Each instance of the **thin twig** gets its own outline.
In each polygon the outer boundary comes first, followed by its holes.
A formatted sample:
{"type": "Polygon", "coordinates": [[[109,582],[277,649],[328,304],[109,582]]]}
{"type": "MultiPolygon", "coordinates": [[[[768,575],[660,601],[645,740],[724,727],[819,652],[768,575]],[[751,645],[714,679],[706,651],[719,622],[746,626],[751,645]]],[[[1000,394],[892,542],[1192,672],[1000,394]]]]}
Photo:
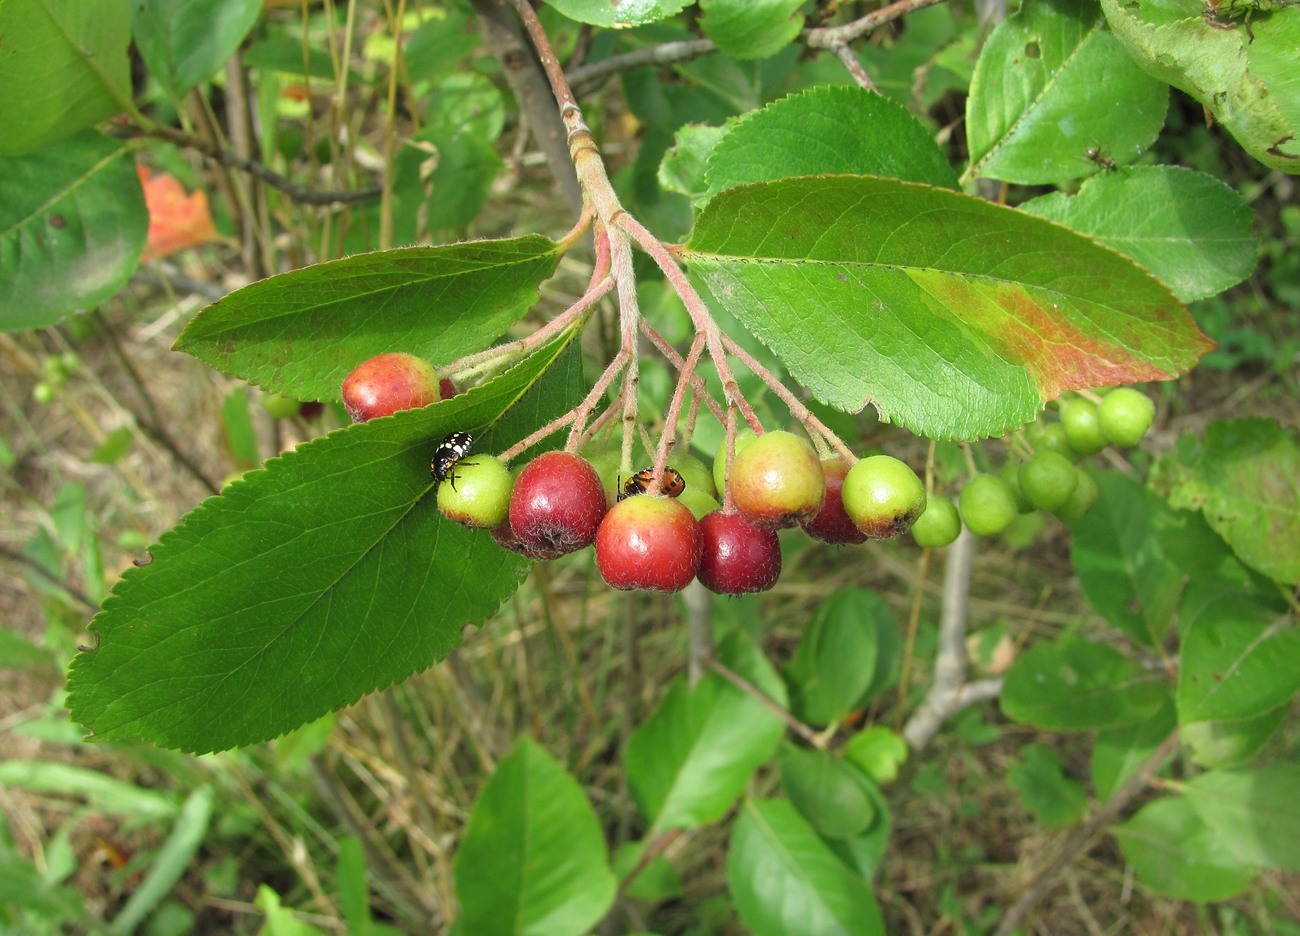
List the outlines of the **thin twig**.
{"type": "Polygon", "coordinates": [[[92,613],[98,611],[98,604],[93,601],[82,591],[53,575],[32,558],[4,546],[0,546],[0,559],[5,559],[25,566],[35,572],[42,578],[61,589],[70,597],[74,599],[92,613]]]}
{"type": "Polygon", "coordinates": [[[756,686],[732,670],[710,655],[704,659],[707,666],[747,694],[754,698],[776,715],[800,737],[817,747],[825,747],[825,741],[812,729],[798,720],[789,712],[779,705],[756,686]]]}

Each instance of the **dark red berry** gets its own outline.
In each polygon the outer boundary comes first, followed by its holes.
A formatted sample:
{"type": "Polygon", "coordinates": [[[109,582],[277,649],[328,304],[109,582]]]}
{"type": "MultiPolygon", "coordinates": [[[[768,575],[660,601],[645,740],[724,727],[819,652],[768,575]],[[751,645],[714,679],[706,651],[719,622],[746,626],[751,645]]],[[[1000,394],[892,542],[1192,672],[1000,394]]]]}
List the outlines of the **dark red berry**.
{"type": "Polygon", "coordinates": [[[738,513],[715,511],[704,517],[700,524],[703,541],[703,551],[698,576],[701,583],[715,593],[731,595],[766,591],[772,588],[780,574],[782,563],[779,541],[775,531],[754,526],[738,513]]]}
{"type": "Polygon", "coordinates": [[[594,542],[598,528],[606,512],[606,500],[598,474],[588,462],[570,453],[558,451],[544,453],[525,466],[516,481],[510,498],[509,521],[516,539],[533,552],[560,555],[580,549],[594,542]]]}

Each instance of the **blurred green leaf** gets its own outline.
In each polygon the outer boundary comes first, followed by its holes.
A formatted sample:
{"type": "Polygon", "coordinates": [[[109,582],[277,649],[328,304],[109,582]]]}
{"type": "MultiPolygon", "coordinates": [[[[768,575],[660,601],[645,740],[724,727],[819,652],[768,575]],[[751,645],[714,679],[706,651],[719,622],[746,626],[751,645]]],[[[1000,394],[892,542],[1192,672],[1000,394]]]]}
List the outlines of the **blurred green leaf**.
{"type": "Polygon", "coordinates": [[[1126,255],[1167,285],[1184,302],[1213,296],[1244,280],[1256,266],[1258,241],[1250,232],[1255,215],[1239,193],[1211,175],[1180,167],[1150,166],[1097,175],[1085,182],[1077,194],[1052,193],[1021,204],[1019,209],[1058,222],[1126,255]]]}
{"type": "Polygon", "coordinates": [[[1107,28],[1096,0],[1027,0],[1020,10],[999,23],[984,45],[972,79],[965,115],[971,164],[963,178],[987,177],[1022,184],[1056,183],[1084,176],[1102,168],[1086,158],[1089,148],[1100,148],[1118,164],[1128,164],[1154,141],[1164,123],[1169,87],[1143,73],[1107,28]]]}
{"type": "Polygon", "coordinates": [[[1126,822],[1111,829],[1122,849],[1126,859],[1133,867],[1142,883],[1159,894],[1178,899],[1202,902],[1224,900],[1245,890],[1256,877],[1256,870],[1237,861],[1225,852],[1217,836],[1198,816],[1185,799],[1167,798],[1147,804],[1126,822]]]}
{"type": "Polygon", "coordinates": [[[907,761],[909,749],[906,742],[899,734],[882,726],[873,726],[856,734],[845,743],[842,753],[846,761],[854,764],[878,784],[885,785],[896,779],[901,765],[907,761]]]}
{"type": "Polygon", "coordinates": [[[233,460],[242,471],[256,466],[261,460],[261,455],[249,405],[247,390],[242,386],[236,386],[223,400],[221,408],[221,420],[224,433],[233,460]]]}
{"type": "MultiPolygon", "coordinates": [[[[642,900],[660,902],[682,896],[684,892],[681,876],[663,854],[656,854],[622,890],[627,896],[642,900]]],[[[620,881],[625,881],[627,877],[642,861],[649,843],[642,840],[634,842],[625,842],[617,849],[613,863],[615,872],[620,881]]]]}
{"type": "Polygon", "coordinates": [[[1249,762],[1274,735],[1290,713],[1290,705],[1283,705],[1270,712],[1246,719],[1193,722],[1180,725],[1180,739],[1190,751],[1192,760],[1203,767],[1212,768],[1240,766],[1249,762]]]}
{"type": "Polygon", "coordinates": [[[863,785],[874,803],[876,816],[875,820],[865,833],[849,838],[831,838],[823,837],[823,841],[853,870],[865,881],[870,881],[877,875],[889,844],[892,830],[888,802],[876,784],[864,778],[863,785]]]}
{"type": "Polygon", "coordinates": [[[155,857],[143,878],[132,890],[127,902],[113,919],[109,932],[118,936],[130,936],[158,905],[187,870],[190,862],[205,840],[214,806],[214,792],[212,787],[205,785],[191,793],[182,806],[171,833],[155,857]]]}
{"type": "Polygon", "coordinates": [[[1103,802],[1109,799],[1128,779],[1132,777],[1177,726],[1177,717],[1173,702],[1171,698],[1153,715],[1147,719],[1132,725],[1102,730],[1098,734],[1094,744],[1091,762],[1092,782],[1097,798],[1103,802]]]}
{"type": "Polygon", "coordinates": [[[293,910],[282,906],[280,896],[267,885],[263,884],[258,887],[255,905],[265,913],[264,927],[259,931],[259,936],[325,936],[323,931],[309,924],[299,920],[293,910]]]}
{"type": "Polygon", "coordinates": [[[362,843],[357,837],[349,835],[338,839],[337,873],[336,881],[340,903],[350,936],[369,936],[371,929],[369,886],[366,862],[362,843]]]}
{"type": "MultiPolygon", "coordinates": [[[[126,144],[89,130],[29,156],[0,158],[0,331],[27,330],[53,324],[78,308],[92,308],[116,293],[136,269],[145,244],[149,220],[140,183],[126,144]]],[[[0,8],[0,14],[18,6],[12,3],[0,8]]]]}
{"type": "Polygon", "coordinates": [[[745,925],[757,936],[881,936],[885,931],[878,904],[868,884],[851,870],[821,840],[790,803],[783,800],[746,800],[733,827],[727,861],[728,885],[745,925]]]}
{"type": "MultiPolygon", "coordinates": [[[[0,58],[0,98],[6,103],[0,110],[0,157],[34,153],[131,107],[131,86],[127,54],[130,37],[129,0],[99,0],[91,5],[79,0],[28,0],[0,3],[0,46],[6,51],[0,58]]],[[[0,180],[5,180],[10,170],[0,167],[0,180]]],[[[0,232],[10,228],[0,217],[0,232]]],[[[15,197],[6,192],[0,205],[15,197]]],[[[0,268],[0,282],[9,278],[0,268]]],[[[0,301],[0,309],[11,305],[0,301]]]]}
{"type": "Polygon", "coordinates": [[[457,925],[478,936],[527,936],[578,936],[599,922],[615,899],[617,883],[609,865],[605,842],[598,818],[577,781],[533,741],[524,738],[498,767],[479,795],[456,858],[456,892],[462,911],[457,925]]]}
{"type": "Polygon", "coordinates": [[[1020,749],[1020,759],[1012,763],[1008,771],[1008,781],[1019,793],[1022,805],[1033,814],[1037,822],[1046,828],[1055,828],[1070,825],[1082,818],[1087,808],[1086,794],[1081,784],[1065,776],[1063,763],[1059,755],[1051,748],[1038,744],[1027,744],[1020,749]]]}
{"type": "Polygon", "coordinates": [[[236,50],[253,27],[262,8],[262,0],[135,0],[131,5],[131,23],[136,46],[152,74],[175,99],[213,75],[236,50]]]}
{"type": "Polygon", "coordinates": [[[124,456],[134,441],[134,432],[130,426],[122,425],[112,430],[91,456],[90,461],[101,464],[114,464],[124,456]]]}
{"type": "Polygon", "coordinates": [[[30,641],[17,632],[6,627],[0,627],[0,670],[21,671],[47,668],[57,664],[54,654],[48,649],[30,641]]]}
{"type": "Polygon", "coordinates": [[[701,213],[681,256],[722,306],[776,353],[793,377],[818,399],[852,412],[874,404],[883,419],[942,440],[997,435],[1037,417],[1045,402],[1070,389],[1172,377],[1190,367],[1210,345],[1166,288],[1123,257],[1053,223],[955,192],[902,181],[861,176],[831,176],[752,184],[718,194],[701,213]]]}
{"type": "Polygon", "coordinates": [[[546,0],[550,4],[569,18],[591,25],[609,27],[626,27],[651,23],[673,16],[687,6],[691,0],[640,0],[634,3],[611,3],[607,0],[546,0]]]}
{"type": "Polygon", "coordinates": [[[0,763],[0,785],[41,793],[84,799],[95,809],[126,817],[135,822],[156,822],[170,820],[178,813],[177,803],[168,795],[144,788],[97,771],[51,761],[7,760],[0,763]]]}
{"type": "Polygon", "coordinates": [[[723,54],[738,59],[762,59],[774,55],[791,42],[803,28],[804,16],[798,12],[803,0],[700,0],[699,6],[703,14],[699,24],[705,35],[714,41],[723,54]]]}
{"type": "MultiPolygon", "coordinates": [[[[709,191],[706,175],[709,156],[720,140],[730,132],[730,127],[716,127],[697,125],[685,125],[676,132],[673,145],[663,157],[658,170],[658,181],[666,190],[685,195],[694,200],[705,198],[709,191]]],[[[651,284],[639,283],[640,288],[651,284]]]]}
{"type": "Polygon", "coordinates": [[[821,837],[837,839],[853,838],[867,830],[876,819],[875,804],[861,781],[862,775],[858,769],[825,750],[809,750],[786,744],[779,752],[777,760],[783,787],[792,803],[821,837]]]}
{"type": "Polygon", "coordinates": [[[1293,763],[1277,763],[1257,770],[1237,769],[1215,770],[1199,775],[1186,784],[1185,796],[1197,814],[1218,838],[1217,847],[1242,864],[1254,864],[1286,871],[1300,871],[1300,798],[1296,794],[1300,787],[1300,766],[1293,763]]]}
{"type": "MultiPolygon", "coordinates": [[[[245,67],[278,71],[295,76],[316,78],[331,81],[336,80],[333,59],[325,49],[305,45],[300,41],[280,36],[271,36],[250,44],[243,52],[242,61],[245,67]]],[[[349,68],[348,76],[349,82],[362,82],[361,76],[349,68]]]]}
{"type": "MultiPolygon", "coordinates": [[[[28,911],[32,914],[45,918],[47,922],[88,925],[84,897],[74,889],[54,885],[44,878],[30,862],[17,858],[0,858],[0,908],[28,911]]],[[[34,927],[30,932],[38,932],[34,927]]]]}

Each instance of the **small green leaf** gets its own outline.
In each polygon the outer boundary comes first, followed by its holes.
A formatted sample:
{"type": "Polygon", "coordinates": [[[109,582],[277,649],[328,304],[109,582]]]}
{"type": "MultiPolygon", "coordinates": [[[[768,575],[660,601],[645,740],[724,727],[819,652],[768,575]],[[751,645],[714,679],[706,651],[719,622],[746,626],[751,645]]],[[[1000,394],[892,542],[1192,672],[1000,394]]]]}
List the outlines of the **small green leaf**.
{"type": "Polygon", "coordinates": [[[258,889],[254,904],[266,915],[260,936],[324,936],[324,931],[298,919],[294,911],[283,906],[279,895],[267,885],[261,884],[258,889]]]}
{"type": "Polygon", "coordinates": [[[223,400],[221,408],[221,422],[227,444],[233,461],[242,469],[248,469],[258,464],[261,459],[257,437],[248,403],[247,388],[237,385],[223,400]]]}
{"type": "Polygon", "coordinates": [[[52,324],[79,308],[91,308],[115,294],[135,271],[145,244],[149,220],[140,184],[126,144],[89,130],[29,156],[0,158],[0,331],[30,330],[52,324]]]}
{"type": "Polygon", "coordinates": [[[1149,166],[1102,174],[1088,180],[1074,196],[1056,192],[1021,204],[1019,209],[1061,223],[1129,257],[1167,285],[1184,302],[1213,296],[1242,281],[1256,267],[1257,241],[1250,231],[1255,216],[1240,194],[1212,176],[1181,167],[1149,166]]]}
{"type": "Polygon", "coordinates": [[[1039,744],[1029,744],[1020,749],[1020,759],[1012,764],[1008,772],[1008,781],[1019,793],[1022,804],[1045,828],[1055,828],[1070,825],[1082,818],[1087,806],[1086,794],[1081,784],[1065,776],[1064,767],[1059,755],[1050,748],[1039,744]]]}
{"type": "MultiPolygon", "coordinates": [[[[283,72],[289,75],[325,79],[332,82],[336,79],[333,59],[325,49],[309,46],[304,49],[304,42],[284,37],[270,37],[247,46],[241,59],[245,67],[283,72]]],[[[358,73],[348,70],[349,82],[359,82],[364,81],[358,73]]]]}
{"type": "Polygon", "coordinates": [[[1177,899],[1205,902],[1227,899],[1245,890],[1256,877],[1257,870],[1235,860],[1225,852],[1219,839],[1183,798],[1168,798],[1149,803],[1126,822],[1111,829],[1141,882],[1159,894],[1177,899]]]}
{"type": "Polygon", "coordinates": [[[1193,364],[1211,345],[1169,290],[1125,258],[1061,226],[962,194],[913,183],[862,176],[796,178],[744,186],[718,194],[701,213],[682,257],[720,303],[778,355],[792,375],[820,400],[850,412],[874,403],[884,418],[931,437],[968,439],[996,435],[1037,417],[1045,402],[1070,389],[1175,377],[1193,364]]]}
{"type": "Polygon", "coordinates": [[[156,822],[170,820],[177,814],[178,807],[173,798],[160,792],[139,787],[96,770],[47,761],[6,760],[0,763],[0,784],[10,788],[84,799],[97,811],[108,812],[129,818],[134,822],[156,822]]]}
{"type": "Polygon", "coordinates": [[[27,858],[0,856],[0,906],[28,911],[50,920],[70,924],[83,924],[89,929],[84,897],[71,887],[60,887],[53,883],[27,858]]]}
{"type": "Polygon", "coordinates": [[[1173,505],[1202,510],[1211,527],[1225,539],[1242,562],[1283,585],[1300,582],[1300,433],[1282,428],[1276,421],[1263,419],[1220,420],[1207,425],[1201,446],[1180,446],[1179,463],[1172,464],[1173,486],[1170,496],[1173,505]]]}
{"type": "Polygon", "coordinates": [[[1300,173],[1300,91],[1295,80],[1296,49],[1300,46],[1300,8],[1273,2],[1271,10],[1255,10],[1247,20],[1209,14],[1203,0],[1102,0],[1102,7],[1111,30],[1137,62],[1151,75],[1192,95],[1256,159],[1273,168],[1293,174],[1300,173]]]}
{"type": "Polygon", "coordinates": [[[853,838],[841,839],[823,837],[823,841],[853,870],[865,881],[871,881],[878,872],[889,844],[892,828],[888,803],[883,794],[871,780],[862,777],[863,785],[875,805],[876,819],[866,832],[853,838]]]}
{"type": "Polygon", "coordinates": [[[710,189],[706,180],[707,162],[711,153],[721,139],[728,134],[730,128],[695,125],[688,125],[677,129],[673,144],[661,161],[658,172],[658,182],[668,191],[685,195],[694,200],[704,199],[710,189]]]}
{"type": "Polygon", "coordinates": [[[456,894],[462,908],[458,924],[464,931],[485,936],[581,936],[601,919],[614,901],[617,883],[611,870],[600,822],[577,781],[541,747],[525,737],[498,767],[478,797],[456,859],[456,894]]]}
{"type": "Polygon", "coordinates": [[[338,839],[337,873],[336,878],[339,900],[350,936],[369,936],[371,929],[369,884],[363,844],[357,837],[349,835],[338,839]]]}
{"type": "Polygon", "coordinates": [[[571,19],[596,26],[623,28],[651,23],[673,16],[686,7],[691,0],[641,0],[612,3],[607,0],[546,0],[549,4],[571,19]]]}
{"type": "Polygon", "coordinates": [[[103,464],[114,464],[124,456],[130,448],[134,440],[134,433],[131,427],[127,425],[117,427],[111,431],[89,459],[93,462],[103,464]]]}
{"type": "Polygon", "coordinates": [[[736,59],[754,59],[769,58],[793,41],[803,27],[804,17],[799,11],[803,0],[699,0],[703,16],[700,21],[700,27],[708,38],[712,38],[722,53],[736,59]]]}
{"type": "Polygon", "coordinates": [[[709,155],[707,178],[710,196],[739,185],[797,176],[829,174],[876,175],[956,189],[958,183],[947,157],[934,142],[931,133],[900,104],[856,86],[822,87],[789,96],[741,117],[709,155]]]}
{"type": "Polygon", "coordinates": [[[985,177],[1023,184],[1057,183],[1098,171],[1101,165],[1087,159],[1089,148],[1100,148],[1113,162],[1129,163],[1154,141],[1163,124],[1169,95],[1167,86],[1143,73],[1108,29],[1096,1],[1027,0],[1020,10],[998,25],[984,45],[971,82],[966,118],[971,164],[963,178],[985,177]]]}
{"type": "MultiPolygon", "coordinates": [[[[652,822],[651,835],[673,828],[690,828],[720,819],[744,790],[755,770],[774,754],[784,732],[784,723],[767,706],[713,672],[689,690],[683,677],[674,680],[658,708],[634,732],[624,753],[628,782],[643,814],[652,822]]],[[[781,706],[786,704],[784,687],[759,649],[742,632],[734,632],[719,649],[719,659],[781,706]]]]}
{"type": "Polygon", "coordinates": [[[488,618],[521,581],[528,566],[522,558],[499,548],[488,534],[445,522],[435,506],[428,462],[436,441],[451,430],[474,431],[484,451],[499,451],[578,403],[584,391],[579,355],[563,352],[572,335],[566,335],[487,384],[438,404],[338,430],[268,462],[190,513],[151,550],[153,562],[126,572],[91,623],[98,645],[72,660],[67,706],[101,740],[134,738],[195,752],[218,750],[274,737],[426,668],[458,645],[463,625],[488,618]]]}
{"type": "Polygon", "coordinates": [[[728,884],[744,924],[759,936],[884,936],[884,925],[876,899],[865,880],[852,872],[828,846],[822,842],[790,803],[782,800],[750,800],[745,803],[733,828],[727,863],[728,884]]]}
{"type": "MultiPolygon", "coordinates": [[[[27,0],[0,4],[0,94],[5,104],[0,110],[0,156],[13,156],[36,152],[131,107],[131,86],[127,50],[130,39],[129,0],[101,0],[90,5],[82,0],[27,0]]],[[[8,230],[8,225],[0,222],[0,231],[8,230]]],[[[8,174],[0,168],[0,181],[8,174]]]]}
{"type": "Polygon", "coordinates": [[[400,349],[440,365],[482,348],[504,332],[536,301],[538,285],[553,273],[561,252],[557,244],[537,234],[520,238],[400,249],[357,255],[274,276],[239,289],[201,311],[184,330],[174,346],[234,376],[295,399],[339,401],[343,379],[358,364],[374,355],[400,349]]]}
{"type": "Polygon", "coordinates": [[[1279,763],[1256,770],[1235,769],[1210,771],[1195,778],[1186,785],[1185,796],[1198,815],[1218,838],[1218,847],[1243,864],[1253,864],[1289,871],[1300,871],[1300,799],[1296,794],[1300,787],[1300,767],[1292,763],[1279,763]]]}
{"type": "Polygon", "coordinates": [[[778,762],[783,786],[792,803],[820,835],[826,838],[842,839],[855,837],[866,831],[876,819],[875,805],[861,780],[861,771],[825,750],[807,750],[788,744],[779,751],[778,762]]]}
{"type": "Polygon", "coordinates": [[[174,98],[179,99],[184,93],[212,76],[236,50],[253,27],[262,8],[262,0],[136,0],[131,5],[131,23],[136,45],[153,75],[174,98]]]}
{"type": "Polygon", "coordinates": [[[1058,641],[1038,644],[1018,658],[1006,674],[1001,700],[1003,712],[1011,720],[1053,730],[1090,730],[1136,724],[1152,716],[1168,698],[1168,689],[1163,672],[1148,669],[1109,646],[1073,638],[1065,638],[1058,641]]]}
{"type": "Polygon", "coordinates": [[[1098,800],[1106,801],[1130,778],[1134,775],[1177,726],[1175,707],[1171,698],[1150,718],[1132,725],[1100,731],[1095,741],[1091,761],[1092,782],[1098,800]]]}
{"type": "Polygon", "coordinates": [[[792,710],[801,719],[815,725],[824,725],[839,721],[866,701],[869,692],[883,690],[897,665],[901,642],[897,622],[882,595],[873,591],[857,588],[844,588],[830,595],[819,604],[784,675],[790,688],[792,710]]]}
{"type": "Polygon", "coordinates": [[[857,733],[844,745],[842,753],[846,761],[853,763],[877,783],[883,785],[890,783],[897,778],[900,766],[906,762],[909,750],[906,742],[899,734],[882,726],[874,726],[857,733]]]}

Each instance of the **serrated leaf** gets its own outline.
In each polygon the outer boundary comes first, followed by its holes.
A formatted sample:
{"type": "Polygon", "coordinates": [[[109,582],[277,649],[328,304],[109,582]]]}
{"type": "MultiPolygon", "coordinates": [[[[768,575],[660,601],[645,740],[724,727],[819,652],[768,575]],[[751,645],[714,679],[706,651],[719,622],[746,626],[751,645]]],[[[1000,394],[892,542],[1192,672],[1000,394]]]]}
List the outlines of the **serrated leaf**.
{"type": "Polygon", "coordinates": [[[660,163],[657,176],[659,182],[666,190],[685,195],[694,200],[705,197],[708,192],[706,177],[708,159],[715,146],[728,133],[730,128],[695,125],[686,125],[676,131],[673,145],[665,154],[660,163]]]}
{"type": "Polygon", "coordinates": [[[1215,295],[1243,280],[1254,269],[1257,259],[1257,241],[1250,231],[1255,216],[1238,192],[1208,174],[1174,166],[1148,166],[1101,174],[1085,182],[1076,195],[1054,193],[1020,204],[1020,209],[1070,227],[1131,258],[1174,291],[1180,300],[1189,301],[1215,295]]]}
{"type": "Polygon", "coordinates": [[[965,116],[971,164],[962,178],[984,177],[1025,184],[1057,183],[1101,170],[1101,163],[1089,160],[1088,149],[1097,148],[1118,164],[1129,163],[1154,141],[1164,123],[1169,88],[1143,73],[1107,28],[1096,0],[1027,0],[1020,10],[998,25],[984,45],[972,79],[965,116]]]}
{"type": "Polygon", "coordinates": [[[116,293],[136,269],[145,243],[150,220],[128,146],[91,130],[29,156],[0,158],[0,330],[9,331],[32,329],[52,324],[77,309],[93,307],[116,293]]]}
{"type": "Polygon", "coordinates": [[[254,25],[262,7],[262,0],[136,0],[131,5],[131,23],[136,45],[153,75],[172,96],[178,99],[187,91],[211,77],[237,49],[254,25]]]}
{"type": "Polygon", "coordinates": [[[1172,465],[1174,481],[1170,496],[1173,504],[1201,510],[1211,527],[1223,538],[1242,562],[1281,584],[1300,582],[1300,434],[1285,429],[1272,419],[1242,419],[1213,421],[1205,429],[1202,445],[1188,447],[1181,464],[1172,465]]]}
{"type": "Polygon", "coordinates": [[[751,800],[746,802],[733,828],[727,863],[728,885],[744,923],[758,936],[881,936],[885,931],[879,907],[869,886],[822,842],[789,802],[781,800],[751,800]]]}
{"type": "Polygon", "coordinates": [[[174,346],[228,373],[294,399],[339,401],[342,380],[358,364],[374,355],[400,349],[440,365],[486,346],[514,323],[536,301],[538,285],[553,273],[560,255],[559,245],[538,234],[520,238],[379,251],[322,263],[271,277],[235,291],[198,313],[178,338],[174,346]]]}
{"type": "MultiPolygon", "coordinates": [[[[628,781],[642,813],[651,821],[653,834],[672,828],[690,828],[720,819],[741,794],[756,769],[774,754],[784,732],[784,722],[766,706],[713,672],[689,689],[683,677],[674,681],[656,711],[639,726],[627,744],[625,759],[628,781]]],[[[743,634],[737,631],[719,647],[719,658],[780,706],[786,704],[784,687],[758,648],[743,634]]]]}
{"type": "Polygon", "coordinates": [[[773,56],[792,41],[802,29],[805,17],[798,12],[803,0],[700,0],[700,7],[703,14],[699,24],[702,31],[715,42],[722,53],[737,59],[759,59],[773,56]]]}
{"type": "Polygon", "coordinates": [[[492,381],[447,401],[341,429],[271,461],[200,505],[151,549],[152,563],[125,573],[90,624],[98,645],[72,660],[67,707],[100,740],[135,738],[194,752],[219,750],[272,738],[429,666],[459,644],[462,626],[488,618],[523,579],[528,563],[497,546],[489,534],[444,521],[436,506],[427,462],[438,439],[454,429],[475,432],[497,424],[479,439],[480,450],[497,451],[577,404],[584,387],[577,353],[560,356],[571,336],[564,336],[492,381]]]}
{"type": "Polygon", "coordinates": [[[1164,287],[1125,258],[1053,223],[958,193],[902,181],[861,176],[790,179],[744,186],[717,195],[703,211],[681,255],[720,303],[777,354],[792,375],[822,401],[851,412],[873,402],[884,418],[930,437],[970,439],[996,435],[1037,417],[1045,402],[1067,390],[1173,377],[1187,369],[1210,347],[1181,304],[1164,287]]]}
{"type": "Polygon", "coordinates": [[[130,107],[131,89],[127,50],[130,41],[129,0],[109,0],[88,4],[81,0],[13,0],[0,4],[0,92],[5,104],[0,110],[0,156],[14,156],[34,152],[70,136],[130,107]]]}
{"type": "MultiPolygon", "coordinates": [[[[1295,79],[1296,48],[1300,47],[1300,8],[1273,2],[1271,10],[1253,10],[1247,18],[1208,14],[1205,0],[1102,0],[1102,7],[1111,30],[1149,74],[1190,94],[1258,161],[1291,174],[1300,173],[1300,88],[1295,79]]],[[[1256,4],[1225,4],[1240,7],[1256,4]]]]}
{"type": "Polygon", "coordinates": [[[1038,644],[1019,657],[1006,674],[1000,702],[1005,715],[1014,721],[1052,730],[1090,730],[1136,724],[1154,715],[1164,703],[1169,693],[1164,673],[1150,670],[1111,647],[1075,638],[1066,638],[1058,641],[1038,644]]]}
{"type": "Polygon", "coordinates": [[[828,174],[875,175],[957,189],[957,180],[949,162],[926,129],[904,107],[880,95],[855,86],[822,87],[789,96],[741,117],[709,153],[707,176],[709,196],[739,185],[797,176],[828,174]]]}
{"type": "Polygon", "coordinates": [[[462,911],[457,923],[464,931],[486,936],[581,936],[600,920],[614,900],[617,883],[611,870],[601,825],[579,783],[536,743],[525,737],[498,767],[478,797],[456,859],[456,892],[462,911]]]}
{"type": "Polygon", "coordinates": [[[1257,875],[1256,869],[1235,860],[1224,851],[1217,837],[1196,814],[1185,799],[1167,798],[1148,804],[1126,822],[1111,829],[1129,862],[1144,885],[1164,896],[1199,902],[1224,900],[1246,889],[1257,875]]]}
{"type": "Polygon", "coordinates": [[[685,8],[691,0],[546,0],[549,4],[571,19],[587,24],[606,27],[623,28],[651,23],[673,16],[685,8]]]}
{"type": "Polygon", "coordinates": [[[1239,862],[1290,871],[1300,870],[1300,799],[1295,794],[1300,788],[1300,767],[1293,763],[1277,763],[1257,770],[1237,769],[1209,771],[1186,783],[1185,796],[1198,815],[1218,838],[1218,845],[1239,862]]]}

